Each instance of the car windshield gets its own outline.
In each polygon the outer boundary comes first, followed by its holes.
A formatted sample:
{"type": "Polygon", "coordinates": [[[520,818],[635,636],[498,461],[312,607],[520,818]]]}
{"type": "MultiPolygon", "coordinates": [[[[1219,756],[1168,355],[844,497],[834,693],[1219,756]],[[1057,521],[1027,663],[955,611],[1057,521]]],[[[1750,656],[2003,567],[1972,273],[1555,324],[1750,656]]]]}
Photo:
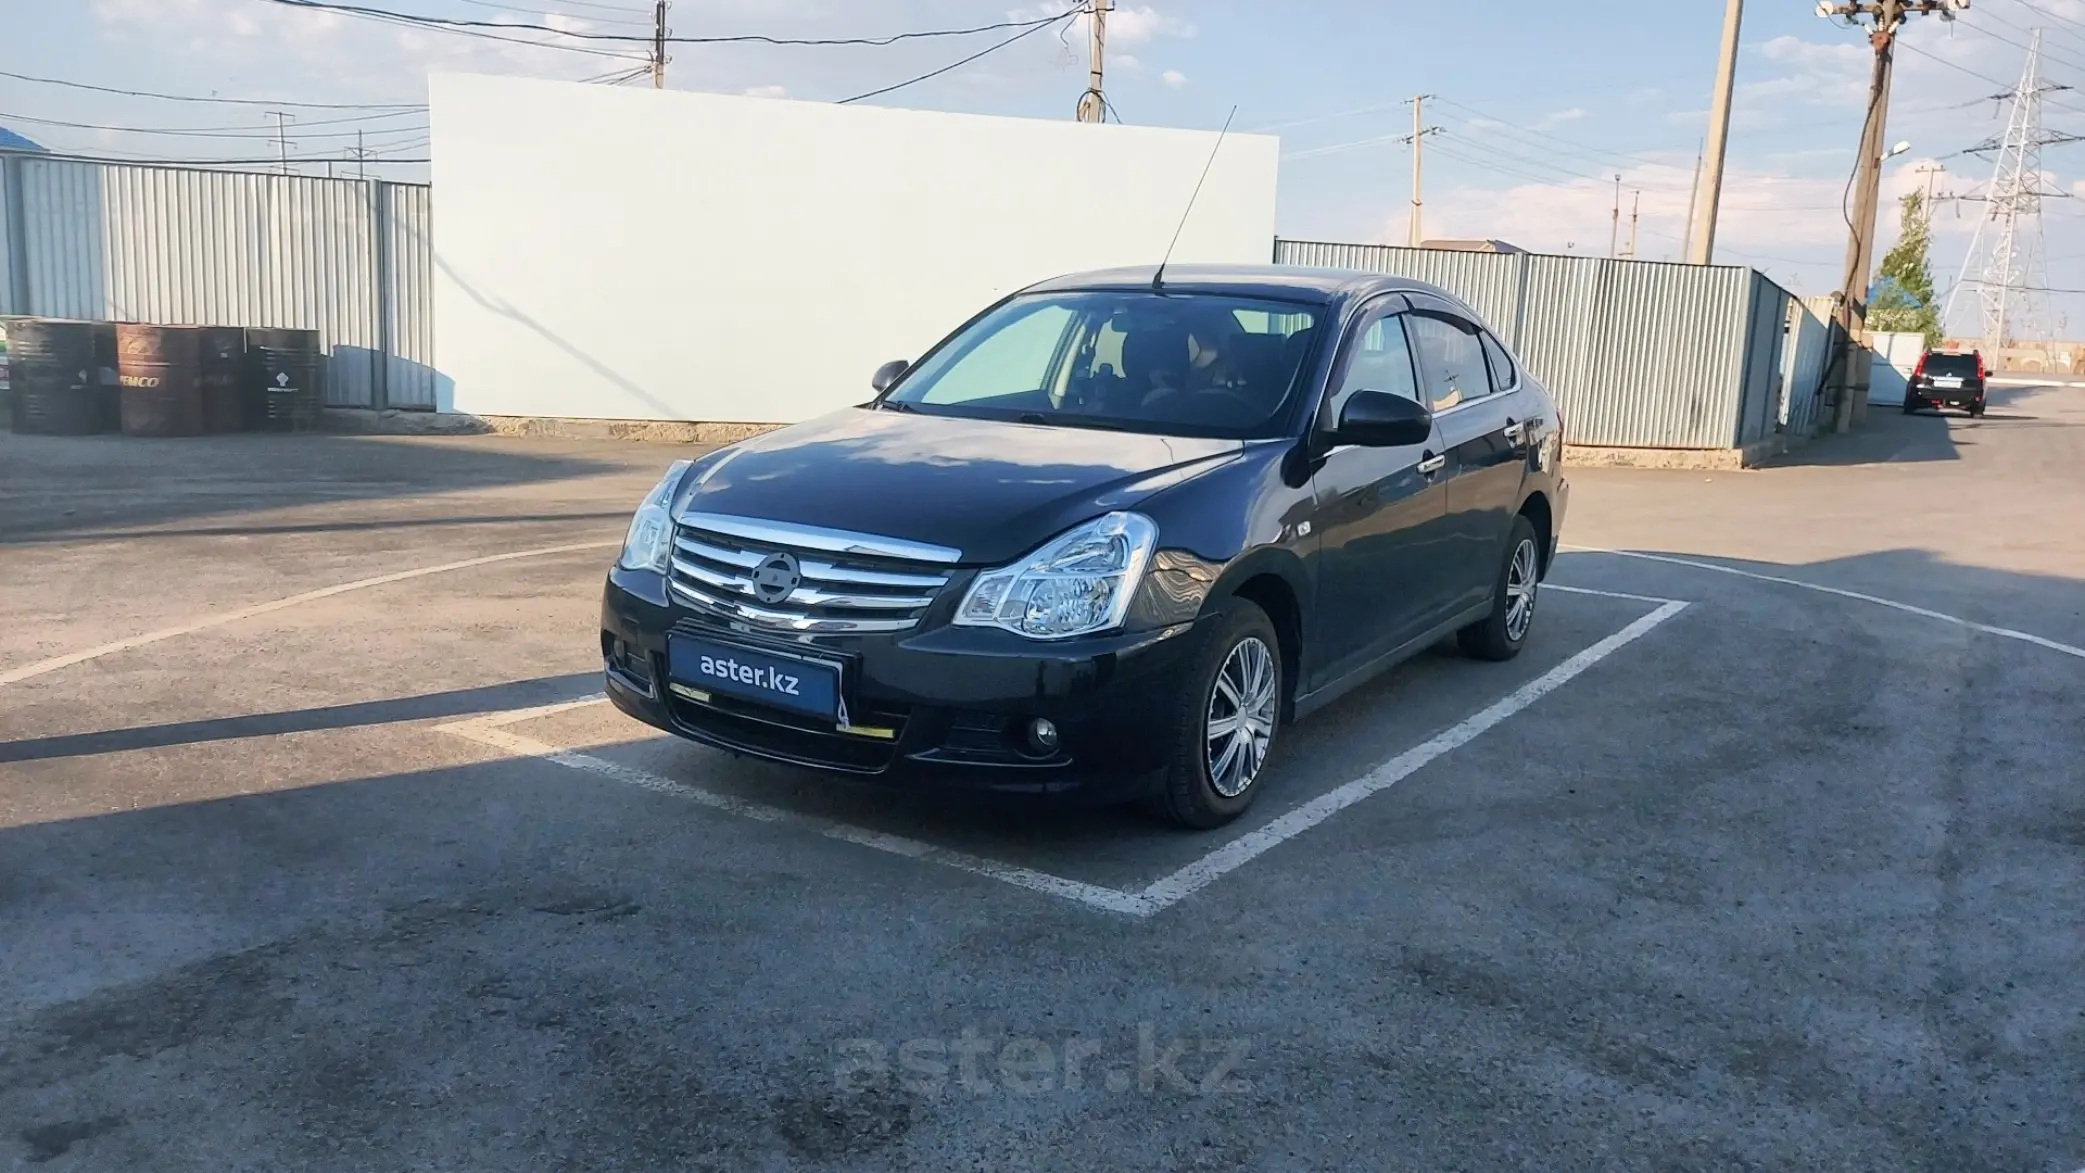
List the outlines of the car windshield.
{"type": "Polygon", "coordinates": [[[1271,435],[1287,414],[1318,318],[1312,306],[1207,294],[1163,294],[1146,291],[1088,291],[1017,296],[972,323],[923,360],[882,400],[882,407],[936,414],[1199,437],[1250,438],[1271,435]]]}
{"type": "Polygon", "coordinates": [[[1932,376],[1949,376],[1974,377],[1977,373],[1975,356],[1966,354],[1952,354],[1932,353],[1927,356],[1925,367],[1925,373],[1932,376]]]}

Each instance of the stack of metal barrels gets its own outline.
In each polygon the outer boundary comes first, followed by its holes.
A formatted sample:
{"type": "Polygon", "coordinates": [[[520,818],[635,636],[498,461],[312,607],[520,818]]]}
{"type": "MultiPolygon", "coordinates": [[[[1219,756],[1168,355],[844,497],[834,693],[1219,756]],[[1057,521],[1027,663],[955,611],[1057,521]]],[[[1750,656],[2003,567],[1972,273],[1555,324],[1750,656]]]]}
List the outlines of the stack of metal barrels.
{"type": "Polygon", "coordinates": [[[134,436],[180,436],[253,430],[300,431],[317,428],[321,417],[323,354],[320,334],[315,330],[177,326],[27,318],[6,323],[13,405],[13,429],[19,433],[79,435],[115,431],[134,436]]]}

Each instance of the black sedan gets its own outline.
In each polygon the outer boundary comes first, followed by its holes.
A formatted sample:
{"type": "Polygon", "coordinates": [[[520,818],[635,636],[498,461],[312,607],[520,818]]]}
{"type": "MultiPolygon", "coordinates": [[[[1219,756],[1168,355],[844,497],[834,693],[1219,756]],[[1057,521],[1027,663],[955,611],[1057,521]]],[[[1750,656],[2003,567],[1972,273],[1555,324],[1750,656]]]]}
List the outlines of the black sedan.
{"type": "Polygon", "coordinates": [[[1282,727],[1450,634],[1474,657],[1507,660],[1526,642],[1566,510],[1561,418],[1551,397],[1463,303],[1433,286],[1378,275],[1281,267],[1199,267],[1105,271],[1046,281],[990,306],[919,359],[878,370],[873,401],[677,463],[640,506],[606,587],[601,640],[609,694],[619,708],[668,732],[737,753],[848,773],[1016,791],[1144,798],[1173,822],[1207,828],[1237,817],[1253,801],[1282,727]]]}

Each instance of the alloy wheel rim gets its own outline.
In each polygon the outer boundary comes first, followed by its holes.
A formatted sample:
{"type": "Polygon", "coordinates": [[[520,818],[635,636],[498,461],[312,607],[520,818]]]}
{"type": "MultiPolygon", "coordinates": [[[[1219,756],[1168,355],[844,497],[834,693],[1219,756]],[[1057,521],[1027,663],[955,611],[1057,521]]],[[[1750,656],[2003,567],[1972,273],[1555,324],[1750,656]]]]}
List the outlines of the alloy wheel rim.
{"type": "Polygon", "coordinates": [[[1523,539],[1516,548],[1509,566],[1506,587],[1506,633],[1509,639],[1517,643],[1524,638],[1530,627],[1535,608],[1539,584],[1536,569],[1536,551],[1533,541],[1523,539]]]}
{"type": "Polygon", "coordinates": [[[1205,760],[1213,788],[1224,798],[1236,798],[1251,787],[1266,759],[1274,732],[1278,703],[1278,672],[1271,648],[1259,637],[1247,637],[1232,648],[1215,678],[1208,703],[1205,736],[1205,760]]]}

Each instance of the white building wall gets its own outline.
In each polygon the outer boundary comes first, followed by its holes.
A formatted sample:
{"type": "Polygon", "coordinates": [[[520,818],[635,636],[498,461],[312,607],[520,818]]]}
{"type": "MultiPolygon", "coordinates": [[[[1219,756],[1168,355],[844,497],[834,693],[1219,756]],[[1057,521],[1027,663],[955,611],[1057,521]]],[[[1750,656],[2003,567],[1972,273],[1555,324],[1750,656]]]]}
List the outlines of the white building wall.
{"type": "MultiPolygon", "coordinates": [[[[1217,140],[1213,132],[1080,124],[460,75],[431,78],[434,177],[442,203],[434,224],[436,353],[444,411],[588,418],[790,422],[869,398],[868,376],[883,361],[917,355],[991,301],[1026,284],[1070,271],[1159,260],[1217,140]]],[[[1233,133],[1225,138],[1173,255],[1176,262],[1268,262],[1273,246],[1278,139],[1233,133]]]]}

